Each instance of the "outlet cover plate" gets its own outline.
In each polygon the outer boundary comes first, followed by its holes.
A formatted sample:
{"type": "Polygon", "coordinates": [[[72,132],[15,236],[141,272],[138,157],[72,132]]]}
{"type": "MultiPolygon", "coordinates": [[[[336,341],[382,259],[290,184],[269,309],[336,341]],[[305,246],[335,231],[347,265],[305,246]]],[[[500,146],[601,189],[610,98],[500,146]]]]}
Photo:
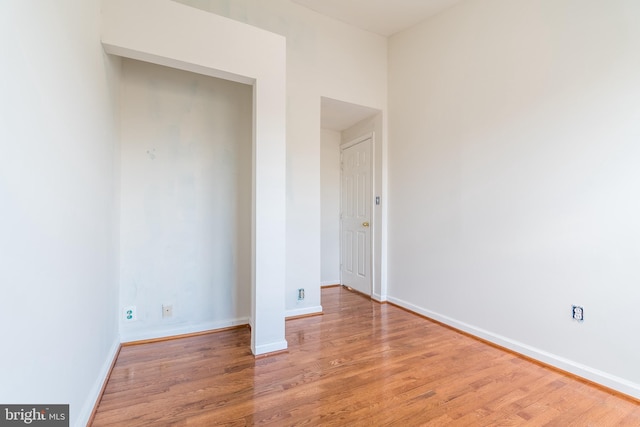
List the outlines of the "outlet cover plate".
{"type": "Polygon", "coordinates": [[[584,309],[582,306],[572,305],[572,318],[577,321],[582,322],[584,321],[584,309]]]}
{"type": "Polygon", "coordinates": [[[172,317],[173,313],[173,309],[172,305],[168,304],[163,304],[162,309],[162,316],[163,318],[167,318],[172,317]]]}

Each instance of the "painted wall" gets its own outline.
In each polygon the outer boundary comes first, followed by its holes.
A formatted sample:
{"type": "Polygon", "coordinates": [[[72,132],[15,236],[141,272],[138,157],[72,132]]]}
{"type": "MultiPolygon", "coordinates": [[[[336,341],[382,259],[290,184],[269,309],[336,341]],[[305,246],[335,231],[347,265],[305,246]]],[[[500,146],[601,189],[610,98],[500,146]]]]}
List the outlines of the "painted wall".
{"type": "Polygon", "coordinates": [[[387,40],[380,36],[347,25],[285,0],[237,0],[178,0],[183,3],[271,31],[287,37],[287,221],[286,244],[287,248],[286,301],[287,315],[296,315],[320,311],[321,254],[320,107],[321,96],[379,109],[386,113],[387,79],[387,40]],[[296,290],[301,287],[306,288],[306,298],[303,304],[298,303],[296,290]]]}
{"type": "Polygon", "coordinates": [[[118,345],[117,306],[117,104],[118,85],[117,61],[107,57],[100,44],[100,2],[64,0],[53,2],[29,2],[8,0],[0,3],[0,124],[0,285],[3,307],[0,311],[0,333],[2,337],[0,403],[35,404],[51,403],[70,404],[71,425],[85,425],[118,345]]]}
{"type": "Polygon", "coordinates": [[[640,3],[634,0],[580,0],[521,2],[486,0],[464,2],[425,23],[390,38],[389,251],[389,294],[392,300],[486,338],[640,398],[640,341],[633,338],[640,325],[636,310],[640,295],[640,221],[640,167],[640,54],[640,3]],[[571,304],[584,305],[585,322],[571,320],[571,304]]]}
{"type": "Polygon", "coordinates": [[[340,154],[341,132],[321,128],[321,155],[320,159],[321,179],[321,285],[330,285],[340,283],[340,188],[341,175],[340,154]]]}
{"type": "Polygon", "coordinates": [[[120,233],[121,276],[120,307],[137,306],[137,321],[127,322],[120,316],[122,341],[180,334],[247,323],[250,312],[251,258],[251,198],[252,86],[245,85],[125,58],[122,62],[121,93],[121,211],[120,233]],[[173,316],[162,318],[162,304],[172,305],[173,316]]]}

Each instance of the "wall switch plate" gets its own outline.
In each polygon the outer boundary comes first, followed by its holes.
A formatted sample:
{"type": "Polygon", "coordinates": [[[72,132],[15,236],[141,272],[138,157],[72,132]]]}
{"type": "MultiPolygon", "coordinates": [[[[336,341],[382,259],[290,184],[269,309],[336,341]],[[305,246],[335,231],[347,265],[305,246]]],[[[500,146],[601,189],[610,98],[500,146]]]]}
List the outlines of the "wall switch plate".
{"type": "Polygon", "coordinates": [[[573,319],[581,322],[584,321],[584,308],[581,306],[572,305],[572,317],[573,319]]]}
{"type": "Polygon", "coordinates": [[[173,311],[172,305],[164,304],[162,306],[162,317],[165,318],[172,317],[173,311]]]}
{"type": "Polygon", "coordinates": [[[129,307],[125,307],[123,311],[124,319],[125,322],[129,322],[136,321],[137,319],[137,313],[136,306],[127,306],[129,307]]]}

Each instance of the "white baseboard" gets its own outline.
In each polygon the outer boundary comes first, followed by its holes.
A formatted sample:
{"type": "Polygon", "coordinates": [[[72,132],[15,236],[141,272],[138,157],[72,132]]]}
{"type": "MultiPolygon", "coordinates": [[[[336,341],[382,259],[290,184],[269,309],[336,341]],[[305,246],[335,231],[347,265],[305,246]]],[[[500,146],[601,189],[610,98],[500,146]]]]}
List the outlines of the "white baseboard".
{"type": "Polygon", "coordinates": [[[93,385],[80,411],[75,426],[86,426],[88,423],[94,408],[101,396],[100,394],[104,384],[108,379],[111,367],[118,353],[120,346],[120,341],[117,336],[109,350],[107,356],[93,385]]]}
{"type": "Polygon", "coordinates": [[[640,385],[627,380],[559,356],[474,326],[420,307],[400,299],[388,296],[388,301],[408,310],[432,319],[515,352],[526,356],[580,377],[640,400],[640,385]]]}
{"type": "Polygon", "coordinates": [[[321,287],[328,286],[332,286],[339,285],[340,283],[340,279],[334,279],[336,280],[322,281],[321,283],[321,287]]]}
{"type": "Polygon", "coordinates": [[[285,350],[288,348],[288,344],[286,340],[283,340],[278,342],[257,346],[251,349],[254,355],[256,356],[269,353],[285,350]]]}
{"type": "Polygon", "coordinates": [[[372,299],[378,302],[386,302],[387,300],[387,298],[382,296],[382,295],[375,293],[372,294],[372,299]]]}
{"type": "Polygon", "coordinates": [[[304,308],[299,309],[287,310],[285,314],[286,319],[287,318],[301,316],[315,314],[320,314],[324,311],[323,310],[322,306],[316,306],[312,307],[304,308]]]}
{"type": "Polygon", "coordinates": [[[249,324],[249,320],[248,317],[244,317],[223,321],[202,322],[197,324],[192,324],[181,326],[170,326],[165,328],[142,331],[138,331],[121,333],[121,337],[122,343],[127,343],[131,342],[161,338],[187,334],[202,332],[236,326],[249,324]]]}

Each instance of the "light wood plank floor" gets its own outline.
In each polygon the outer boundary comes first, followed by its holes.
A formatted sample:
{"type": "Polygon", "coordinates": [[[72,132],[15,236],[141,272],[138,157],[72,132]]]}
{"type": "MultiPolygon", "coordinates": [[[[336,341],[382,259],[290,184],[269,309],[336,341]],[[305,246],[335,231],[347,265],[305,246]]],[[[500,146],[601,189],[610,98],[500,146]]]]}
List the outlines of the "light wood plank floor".
{"type": "Polygon", "coordinates": [[[287,321],[288,352],[255,360],[249,351],[250,333],[246,328],[162,342],[123,347],[108,383],[94,420],[94,426],[201,426],[292,425],[355,426],[417,425],[490,426],[504,425],[559,426],[640,426],[640,404],[626,399],[511,354],[390,305],[381,305],[337,286],[321,291],[325,315],[287,321]]]}

